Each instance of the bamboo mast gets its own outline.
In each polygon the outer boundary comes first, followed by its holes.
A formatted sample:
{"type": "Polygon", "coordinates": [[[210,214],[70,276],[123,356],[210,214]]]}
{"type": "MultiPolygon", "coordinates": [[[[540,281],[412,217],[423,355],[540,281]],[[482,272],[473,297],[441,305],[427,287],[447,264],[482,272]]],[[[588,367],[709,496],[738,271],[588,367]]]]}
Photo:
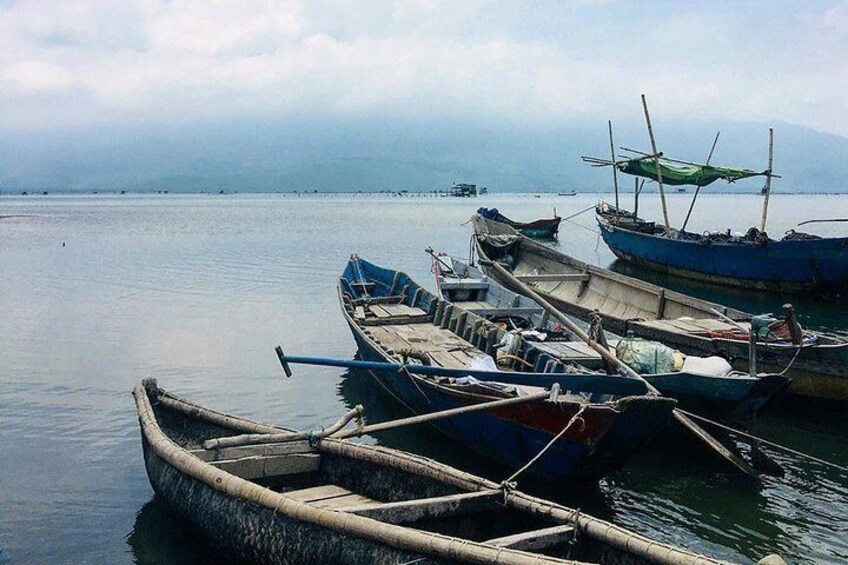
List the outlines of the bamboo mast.
{"type": "Polygon", "coordinates": [[[614,146],[612,125],[611,120],[608,120],[609,137],[610,145],[611,159],[613,163],[612,167],[614,184],[616,212],[615,213],[617,219],[619,210],[619,192],[617,180],[617,167],[615,163],[616,160],[614,146]]]}
{"type": "MultiPolygon", "coordinates": [[[[685,219],[680,231],[685,231],[687,225],[694,207],[696,201],[700,190],[702,188],[699,184],[697,187],[685,219]]],[[[705,166],[708,166],[710,162],[720,134],[720,130],[716,135],[710,151],[706,161],[705,166]]]]}
{"type": "MultiPolygon", "coordinates": [[[[658,158],[655,159],[656,170],[662,206],[664,222],[666,231],[670,230],[670,226],[664,190],[661,166],[658,158]]],[[[658,153],[650,119],[645,95],[642,93],[641,98],[652,148],[654,155],[658,153]]]]}
{"type": "Polygon", "coordinates": [[[773,160],[773,128],[769,128],[769,150],[768,165],[765,195],[764,198],[762,216],[760,230],[761,232],[765,232],[768,210],[769,199],[771,187],[773,160]]]}
{"type": "MultiPolygon", "coordinates": [[[[634,189],[634,221],[638,219],[638,213],[639,195],[641,191],[640,182],[638,177],[635,177],[634,180],[635,184],[634,189]]],[[[644,186],[645,179],[641,180],[641,185],[644,186]]]]}

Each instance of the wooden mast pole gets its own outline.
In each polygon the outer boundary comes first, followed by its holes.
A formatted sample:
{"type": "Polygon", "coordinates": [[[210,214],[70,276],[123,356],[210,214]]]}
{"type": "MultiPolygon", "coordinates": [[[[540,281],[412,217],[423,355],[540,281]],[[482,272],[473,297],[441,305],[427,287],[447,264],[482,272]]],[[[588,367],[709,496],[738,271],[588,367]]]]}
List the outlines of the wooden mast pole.
{"type": "MultiPolygon", "coordinates": [[[[681,231],[685,231],[687,225],[694,207],[697,197],[702,186],[698,185],[695,192],[684,222],[681,228],[681,231]]],[[[720,130],[716,135],[710,151],[706,161],[705,166],[708,166],[710,162],[720,134],[720,130]]]]}
{"type": "MultiPolygon", "coordinates": [[[[658,158],[655,159],[656,171],[663,212],[663,217],[666,231],[670,230],[670,226],[664,190],[661,166],[658,158]]],[[[654,155],[658,153],[650,119],[645,95],[642,93],[641,98],[652,148],[654,155]]]]}
{"type": "Polygon", "coordinates": [[[611,160],[613,163],[612,167],[613,175],[615,198],[616,213],[615,214],[617,219],[619,210],[619,192],[617,180],[617,170],[614,146],[612,125],[611,120],[608,120],[609,138],[610,144],[611,160]]]}
{"type": "Polygon", "coordinates": [[[773,160],[773,128],[769,128],[769,151],[767,175],[761,223],[760,230],[761,232],[765,232],[768,210],[769,199],[770,195],[772,174],[773,160]]]}

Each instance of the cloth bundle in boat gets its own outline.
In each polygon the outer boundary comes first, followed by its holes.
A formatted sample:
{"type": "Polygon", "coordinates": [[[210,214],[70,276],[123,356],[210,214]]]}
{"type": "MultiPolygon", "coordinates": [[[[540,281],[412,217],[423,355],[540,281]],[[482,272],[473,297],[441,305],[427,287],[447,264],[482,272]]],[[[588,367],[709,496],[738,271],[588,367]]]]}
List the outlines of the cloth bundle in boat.
{"type": "Polygon", "coordinates": [[[682,372],[691,373],[721,377],[732,373],[732,367],[728,361],[721,357],[715,356],[705,357],[687,356],[681,370],[682,372]]]}
{"type": "MultiPolygon", "coordinates": [[[[693,165],[674,163],[661,159],[659,159],[663,183],[669,185],[685,185],[706,186],[719,179],[731,182],[751,177],[764,175],[764,173],[746,169],[736,169],[706,165],[693,165]]],[[[619,171],[629,174],[657,180],[656,159],[641,159],[618,163],[619,171]]]]}
{"type": "Polygon", "coordinates": [[[647,373],[651,374],[677,372],[683,367],[685,356],[678,351],[658,342],[629,337],[620,340],[616,347],[616,356],[618,360],[628,365],[639,373],[647,373]]]}

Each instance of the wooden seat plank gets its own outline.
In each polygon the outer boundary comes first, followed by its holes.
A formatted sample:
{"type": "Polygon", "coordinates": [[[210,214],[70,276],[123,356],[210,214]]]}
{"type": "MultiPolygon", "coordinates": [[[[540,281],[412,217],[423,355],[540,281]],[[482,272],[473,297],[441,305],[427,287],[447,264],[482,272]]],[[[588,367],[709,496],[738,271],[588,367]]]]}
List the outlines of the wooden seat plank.
{"type": "Polygon", "coordinates": [[[554,545],[568,541],[568,537],[573,535],[574,531],[574,527],[569,524],[565,524],[537,530],[530,531],[494,539],[488,540],[484,543],[506,548],[525,551],[538,551],[554,545]]]}

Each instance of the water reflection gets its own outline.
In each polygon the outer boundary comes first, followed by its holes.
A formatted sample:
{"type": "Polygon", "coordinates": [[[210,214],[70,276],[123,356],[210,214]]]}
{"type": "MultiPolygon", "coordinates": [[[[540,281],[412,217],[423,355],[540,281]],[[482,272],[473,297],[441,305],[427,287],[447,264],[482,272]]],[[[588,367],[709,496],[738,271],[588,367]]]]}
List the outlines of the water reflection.
{"type": "Polygon", "coordinates": [[[154,496],[138,511],[133,528],[126,538],[134,562],[140,565],[157,565],[161,564],[182,565],[221,564],[226,563],[217,558],[214,552],[208,550],[209,544],[171,514],[168,508],[158,497],[154,496]]]}

